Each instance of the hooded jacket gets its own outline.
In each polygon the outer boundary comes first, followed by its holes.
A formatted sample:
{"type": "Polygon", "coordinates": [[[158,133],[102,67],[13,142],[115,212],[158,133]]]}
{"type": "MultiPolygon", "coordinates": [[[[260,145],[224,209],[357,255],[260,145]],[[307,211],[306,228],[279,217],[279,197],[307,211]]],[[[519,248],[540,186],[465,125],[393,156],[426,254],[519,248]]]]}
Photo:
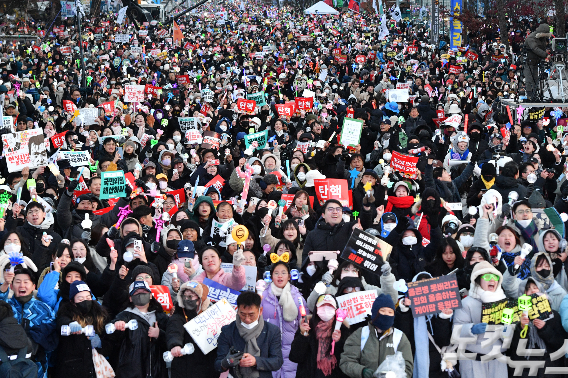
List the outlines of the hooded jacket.
{"type": "Polygon", "coordinates": [[[189,219],[194,221],[204,230],[209,224],[210,219],[216,216],[216,210],[211,197],[202,195],[196,199],[193,208],[193,212],[188,213],[189,219]],[[202,222],[200,219],[199,210],[199,205],[204,202],[209,203],[211,210],[209,217],[206,221],[202,222]]]}
{"type": "Polygon", "coordinates": [[[527,50],[527,63],[530,65],[537,65],[539,62],[547,57],[546,47],[548,42],[548,38],[551,37],[550,26],[546,24],[540,24],[536,30],[528,35],[525,41],[525,46],[527,50]]]}

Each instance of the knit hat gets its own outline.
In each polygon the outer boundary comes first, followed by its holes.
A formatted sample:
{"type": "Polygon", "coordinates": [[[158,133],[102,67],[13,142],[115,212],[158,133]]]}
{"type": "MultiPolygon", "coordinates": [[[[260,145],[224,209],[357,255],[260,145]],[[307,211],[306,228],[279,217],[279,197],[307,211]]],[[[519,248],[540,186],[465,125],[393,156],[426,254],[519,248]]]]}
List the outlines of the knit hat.
{"type": "Polygon", "coordinates": [[[81,276],[82,281],[86,280],[86,276],[87,276],[84,266],[78,262],[74,261],[72,261],[63,268],[62,271],[61,275],[64,279],[65,278],[69,272],[74,271],[78,272],[81,276]]]}
{"type": "Polygon", "coordinates": [[[200,228],[198,224],[194,221],[190,220],[182,220],[180,224],[180,231],[183,233],[184,230],[188,229],[192,229],[196,230],[199,235],[200,233],[200,228]]]}
{"type": "Polygon", "coordinates": [[[76,294],[80,292],[87,291],[91,294],[91,291],[88,285],[83,281],[73,281],[70,286],[69,299],[72,301],[76,294]]]}
{"type": "Polygon", "coordinates": [[[394,187],[393,191],[396,192],[396,190],[399,188],[397,187],[404,186],[407,190],[407,192],[410,196],[410,190],[406,182],[402,181],[398,181],[394,186],[394,187]]]}
{"type": "Polygon", "coordinates": [[[495,176],[496,174],[496,169],[494,165],[491,163],[487,162],[483,164],[481,168],[481,175],[484,176],[495,176]]]}
{"type": "Polygon", "coordinates": [[[378,312],[381,308],[387,307],[391,308],[395,311],[395,305],[390,295],[382,294],[377,297],[372,306],[371,312],[371,316],[373,319],[377,316],[378,312]]]}
{"type": "Polygon", "coordinates": [[[194,292],[201,300],[201,305],[200,309],[198,313],[202,312],[206,310],[210,304],[209,298],[207,298],[209,290],[207,286],[200,283],[196,281],[189,281],[183,284],[182,284],[179,290],[177,295],[177,299],[178,305],[182,308],[184,308],[183,299],[183,294],[186,290],[190,290],[194,292]]]}
{"type": "Polygon", "coordinates": [[[475,231],[475,229],[471,224],[467,223],[468,224],[464,224],[459,227],[457,232],[456,235],[456,240],[459,240],[459,238],[463,233],[468,232],[474,233],[475,231]]]}
{"type": "Polygon", "coordinates": [[[306,123],[307,123],[312,120],[317,120],[317,116],[314,114],[308,114],[305,119],[306,119],[306,123]]]}
{"type": "Polygon", "coordinates": [[[139,274],[144,273],[145,273],[153,277],[153,273],[154,274],[152,270],[149,265],[140,264],[133,269],[132,273],[132,277],[135,279],[139,274]]]}
{"type": "Polygon", "coordinates": [[[377,173],[374,170],[368,169],[364,171],[363,176],[365,176],[365,175],[374,177],[377,181],[379,181],[379,177],[377,173]]]}
{"type": "Polygon", "coordinates": [[[263,190],[267,188],[268,185],[278,185],[278,178],[273,174],[268,174],[264,176],[262,180],[259,181],[259,185],[263,190]]]}
{"type": "Polygon", "coordinates": [[[533,191],[528,199],[529,204],[531,205],[531,209],[544,209],[546,206],[546,202],[544,198],[541,193],[537,190],[533,190],[533,191]]]}

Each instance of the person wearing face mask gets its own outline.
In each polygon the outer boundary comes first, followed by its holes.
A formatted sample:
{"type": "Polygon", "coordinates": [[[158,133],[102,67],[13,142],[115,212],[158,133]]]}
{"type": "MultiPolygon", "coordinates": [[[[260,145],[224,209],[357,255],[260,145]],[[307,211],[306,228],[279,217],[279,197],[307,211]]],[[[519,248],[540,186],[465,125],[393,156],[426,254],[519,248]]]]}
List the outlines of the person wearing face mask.
{"type": "Polygon", "coordinates": [[[129,288],[129,304],[127,308],[116,316],[112,322],[116,328],[115,332],[107,336],[118,350],[115,368],[117,377],[133,378],[138,377],[167,377],[167,372],[162,355],[166,350],[166,328],[169,317],[164,313],[161,304],[153,297],[149,284],[144,281],[134,281],[129,288]],[[135,330],[126,330],[126,323],[133,319],[137,321],[139,327],[135,330]]]}
{"type": "Polygon", "coordinates": [[[174,242],[177,244],[177,248],[170,265],[174,263],[177,267],[176,277],[167,269],[162,275],[161,284],[169,288],[172,298],[175,298],[179,294],[180,286],[181,285],[191,280],[195,276],[203,271],[196,255],[194,246],[192,242],[188,240],[171,240],[170,242],[174,242]]]}
{"type": "Polygon", "coordinates": [[[127,167],[128,171],[133,172],[139,162],[138,154],[136,153],[138,146],[133,140],[129,140],[124,143],[123,148],[123,159],[127,167]]]}
{"type": "MultiPolygon", "coordinates": [[[[264,195],[263,191],[259,184],[261,179],[266,175],[266,173],[262,164],[261,160],[255,157],[252,157],[247,160],[243,158],[239,160],[239,165],[243,171],[246,164],[250,165],[253,170],[253,175],[249,185],[249,193],[255,197],[262,198],[264,195]]],[[[236,170],[233,170],[230,177],[229,182],[231,189],[238,193],[243,191],[244,184],[243,180],[238,177],[236,170]]]]}
{"type": "Polygon", "coordinates": [[[216,358],[214,366],[218,373],[228,372],[233,376],[264,378],[273,378],[273,373],[280,370],[284,362],[282,350],[282,337],[278,326],[263,319],[262,312],[261,297],[253,292],[247,291],[237,296],[237,311],[236,320],[228,325],[222,327],[220,336],[217,341],[217,351],[212,353],[216,358]]]}
{"type": "Polygon", "coordinates": [[[469,144],[469,149],[473,155],[476,151],[480,151],[480,160],[487,160],[491,158],[488,142],[484,138],[484,128],[480,122],[474,121],[469,124],[467,129],[467,133],[470,139],[469,144]]]}
{"type": "Polygon", "coordinates": [[[394,355],[397,351],[401,352],[405,361],[405,371],[407,377],[412,377],[414,362],[410,342],[403,332],[393,327],[395,319],[395,305],[390,296],[383,294],[376,298],[371,309],[371,320],[368,325],[352,333],[345,342],[340,362],[340,368],[349,378],[372,378],[379,365],[390,355],[394,355]]]}
{"type": "Polygon", "coordinates": [[[112,351],[112,343],[102,336],[106,334],[104,327],[109,320],[107,312],[99,303],[92,299],[92,294],[88,285],[82,281],[74,281],[71,285],[69,295],[70,301],[61,305],[57,314],[57,331],[63,326],[69,326],[72,335],[66,336],[60,335],[56,358],[54,378],[63,378],[78,374],[82,377],[93,378],[97,377],[93,355],[94,351],[103,356],[109,356],[112,351]],[[81,333],[83,327],[92,326],[95,332],[95,336],[87,336],[81,333]]]}
{"type": "Polygon", "coordinates": [[[307,182],[306,179],[306,174],[311,170],[308,165],[304,163],[302,163],[295,165],[297,166],[293,168],[293,172],[295,179],[293,182],[293,187],[297,187],[303,189],[304,189],[307,182]]]}
{"type": "Polygon", "coordinates": [[[559,232],[553,228],[540,232],[537,240],[538,250],[541,251],[547,252],[552,262],[552,271],[557,282],[566,290],[568,289],[568,275],[566,265],[565,263],[567,254],[566,249],[566,240],[562,238],[559,232]]]}
{"type": "Polygon", "coordinates": [[[158,162],[161,169],[161,173],[163,173],[167,175],[172,168],[172,162],[174,158],[174,154],[172,151],[168,150],[162,150],[159,154],[158,162]]]}
{"type": "Polygon", "coordinates": [[[185,324],[209,308],[210,302],[207,296],[210,290],[207,286],[195,281],[189,281],[182,284],[177,294],[177,301],[174,312],[168,322],[166,332],[166,347],[172,354],[174,358],[171,364],[170,374],[171,378],[185,378],[190,371],[192,377],[201,378],[218,378],[219,374],[212,368],[215,362],[216,356],[214,352],[204,355],[194,340],[184,327],[185,324]],[[192,354],[186,355],[182,355],[182,348],[188,343],[192,343],[196,349],[192,354]]]}
{"type": "Polygon", "coordinates": [[[298,377],[345,377],[345,374],[340,370],[339,365],[344,344],[349,334],[349,327],[346,321],[336,331],[336,312],[338,305],[335,297],[329,294],[325,294],[318,297],[316,305],[316,313],[306,317],[304,322],[301,323],[292,343],[289,359],[293,362],[298,363],[297,374],[298,377]],[[333,341],[335,344],[333,354],[331,354],[331,345],[333,341]]]}
{"type": "MultiPolygon", "coordinates": [[[[551,308],[556,311],[559,311],[563,299],[567,293],[564,288],[557,283],[552,272],[552,262],[547,252],[539,252],[532,257],[530,271],[531,272],[530,279],[536,281],[542,292],[547,294],[551,308]]],[[[522,280],[516,276],[512,276],[508,269],[503,275],[503,283],[502,285],[506,295],[510,297],[515,297],[519,291],[519,287],[526,287],[528,279],[522,280]]]]}
{"type": "Polygon", "coordinates": [[[473,245],[474,240],[475,228],[470,224],[462,224],[458,229],[455,239],[463,252],[464,256],[473,245]]]}
{"type": "Polygon", "coordinates": [[[481,165],[481,175],[478,179],[474,181],[468,193],[467,202],[467,206],[479,206],[481,203],[481,199],[484,194],[490,189],[494,186],[496,174],[496,169],[494,165],[490,162],[486,162],[481,165]]]}

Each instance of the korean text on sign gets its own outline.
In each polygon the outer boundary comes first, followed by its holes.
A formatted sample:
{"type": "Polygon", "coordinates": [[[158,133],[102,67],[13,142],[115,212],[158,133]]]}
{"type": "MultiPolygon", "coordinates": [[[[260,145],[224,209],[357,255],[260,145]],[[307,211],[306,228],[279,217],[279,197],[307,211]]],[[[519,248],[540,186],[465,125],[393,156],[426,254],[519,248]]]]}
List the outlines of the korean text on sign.
{"type": "Polygon", "coordinates": [[[104,199],[124,197],[125,195],[125,179],[123,171],[114,171],[110,172],[102,172],[101,176],[101,180],[100,199],[104,199]]]}
{"type": "Polygon", "coordinates": [[[450,275],[444,276],[413,282],[407,283],[408,287],[408,294],[411,301],[411,305],[413,317],[417,317],[434,314],[440,312],[445,309],[454,309],[461,308],[461,299],[455,273],[450,275]]]}
{"type": "Polygon", "coordinates": [[[372,305],[376,298],[376,293],[374,290],[355,292],[343,295],[337,297],[338,307],[348,312],[346,318],[350,326],[351,325],[365,321],[366,317],[371,314],[372,305]]]}
{"type": "Polygon", "coordinates": [[[330,199],[336,199],[340,201],[344,207],[349,207],[349,202],[348,185],[347,180],[343,179],[315,179],[314,183],[318,200],[322,203],[330,199]]]}
{"type": "Polygon", "coordinates": [[[392,250],[392,246],[380,239],[359,229],[354,229],[352,234],[341,255],[343,259],[351,261],[357,266],[374,273],[380,272],[380,268],[392,250]]]}
{"type": "Polygon", "coordinates": [[[226,299],[222,299],[194,318],[184,325],[184,327],[204,354],[207,354],[216,348],[219,335],[220,337],[222,327],[231,323],[236,320],[236,312],[226,299]]]}

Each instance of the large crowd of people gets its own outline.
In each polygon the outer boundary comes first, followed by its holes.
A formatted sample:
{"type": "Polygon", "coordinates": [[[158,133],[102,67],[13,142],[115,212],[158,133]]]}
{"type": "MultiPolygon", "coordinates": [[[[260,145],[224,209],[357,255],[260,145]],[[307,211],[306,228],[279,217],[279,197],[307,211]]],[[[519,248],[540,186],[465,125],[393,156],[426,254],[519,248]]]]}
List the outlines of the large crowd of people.
{"type": "Polygon", "coordinates": [[[510,41],[501,41],[496,29],[472,30],[456,49],[440,34],[440,42],[432,46],[427,19],[391,19],[392,15],[344,10],[338,15],[307,15],[288,6],[279,7],[253,2],[210,2],[170,23],[139,23],[114,13],[82,19],[82,46],[74,17],[57,17],[52,22],[7,20],[2,29],[9,38],[0,44],[0,102],[3,112],[0,207],[0,377],[162,378],[433,377],[475,378],[568,375],[565,344],[568,339],[568,269],[565,223],[568,219],[568,185],[566,181],[566,107],[525,108],[517,100],[534,97],[539,78],[529,77],[546,55],[551,32],[545,20],[519,20],[510,26],[510,41]],[[421,316],[416,291],[425,282],[446,282],[444,295],[460,295],[421,316]],[[369,261],[345,255],[357,234],[381,247],[382,253],[369,261]],[[505,315],[485,316],[500,303],[510,303],[515,312],[512,323],[505,315]],[[362,316],[343,313],[347,299],[361,300],[362,316]],[[526,39],[530,55],[525,63],[522,52],[526,39]],[[199,337],[205,328],[212,329],[210,338],[199,337]],[[30,40],[15,38],[22,33],[38,37],[30,40]],[[521,309],[531,299],[535,310],[521,309]]]}

